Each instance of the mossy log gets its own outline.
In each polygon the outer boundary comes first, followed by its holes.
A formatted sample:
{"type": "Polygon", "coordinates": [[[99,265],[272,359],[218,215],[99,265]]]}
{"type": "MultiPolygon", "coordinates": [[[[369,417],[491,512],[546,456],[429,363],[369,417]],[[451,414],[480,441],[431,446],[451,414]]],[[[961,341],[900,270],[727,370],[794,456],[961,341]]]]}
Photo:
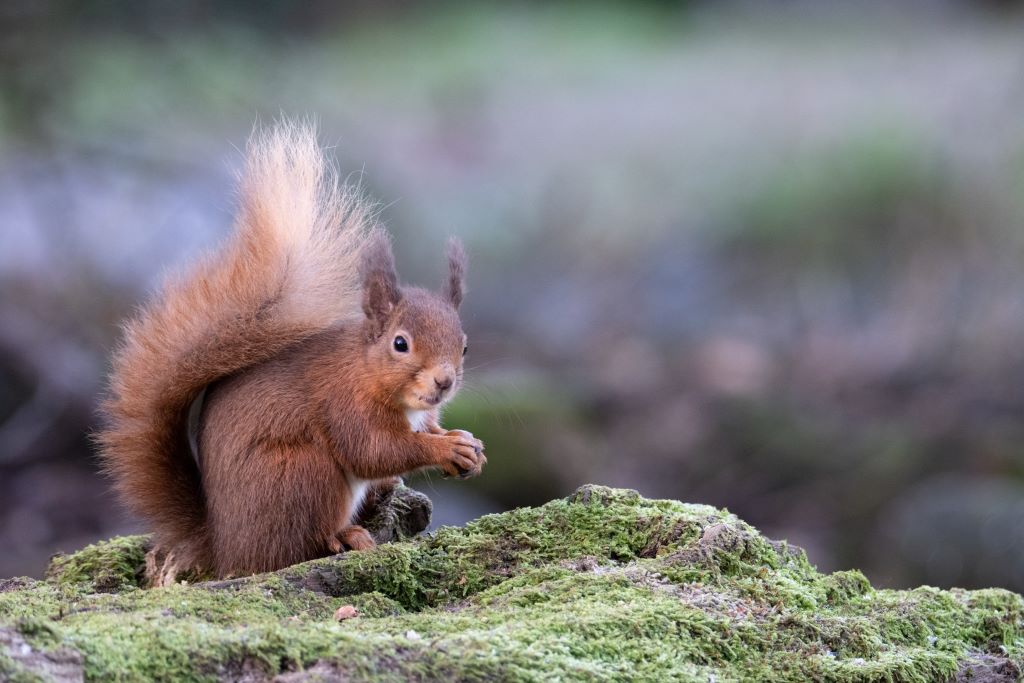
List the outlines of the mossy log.
{"type": "MultiPolygon", "coordinates": [[[[1006,590],[875,590],[858,571],[818,574],[801,550],[766,538],[730,513],[705,506],[643,498],[633,491],[586,485],[564,500],[481,518],[464,526],[298,565],[274,573],[221,581],[196,581],[155,589],[142,588],[146,536],[118,538],[55,559],[45,580],[0,580],[0,681],[233,681],[464,680],[468,681],[629,680],[672,681],[1015,681],[1024,666],[1024,599],[1006,590]]],[[[380,536],[400,539],[425,522],[419,495],[404,488],[379,516],[392,526],[380,536]]]]}

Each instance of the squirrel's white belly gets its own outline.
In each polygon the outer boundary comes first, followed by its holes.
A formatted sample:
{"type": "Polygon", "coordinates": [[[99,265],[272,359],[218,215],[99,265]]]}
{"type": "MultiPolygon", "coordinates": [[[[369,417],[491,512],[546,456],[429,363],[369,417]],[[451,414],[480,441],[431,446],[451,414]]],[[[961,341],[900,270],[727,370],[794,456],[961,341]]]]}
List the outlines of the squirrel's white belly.
{"type": "Polygon", "coordinates": [[[406,410],[405,413],[413,432],[419,432],[423,431],[426,425],[429,415],[428,411],[424,410],[406,410]]]}
{"type": "Polygon", "coordinates": [[[369,485],[369,481],[356,478],[349,474],[348,482],[352,498],[352,502],[349,522],[355,519],[360,511],[364,498],[369,485]]]}

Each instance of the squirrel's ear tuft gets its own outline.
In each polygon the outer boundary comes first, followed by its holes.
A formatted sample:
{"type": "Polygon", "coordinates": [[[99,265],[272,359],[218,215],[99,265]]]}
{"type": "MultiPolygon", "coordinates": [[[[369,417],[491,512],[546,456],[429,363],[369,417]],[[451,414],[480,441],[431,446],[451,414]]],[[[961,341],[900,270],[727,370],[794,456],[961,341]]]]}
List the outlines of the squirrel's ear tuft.
{"type": "Polygon", "coordinates": [[[379,336],[384,330],[394,308],[401,299],[401,295],[389,237],[383,229],[375,229],[368,238],[363,248],[360,274],[363,285],[363,296],[362,307],[371,326],[371,331],[374,337],[379,336]]]}
{"type": "Polygon", "coordinates": [[[449,273],[442,295],[457,309],[462,302],[465,288],[464,281],[467,263],[467,258],[461,241],[456,237],[451,237],[448,244],[448,263],[449,273]]]}

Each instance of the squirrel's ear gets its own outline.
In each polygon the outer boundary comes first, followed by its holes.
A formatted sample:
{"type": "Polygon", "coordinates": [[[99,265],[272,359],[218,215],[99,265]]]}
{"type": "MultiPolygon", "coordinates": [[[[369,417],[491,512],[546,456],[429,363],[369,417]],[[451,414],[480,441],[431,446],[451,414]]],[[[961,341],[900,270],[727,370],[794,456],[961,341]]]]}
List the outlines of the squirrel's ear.
{"type": "Polygon", "coordinates": [[[383,331],[391,314],[401,297],[390,241],[386,232],[381,229],[375,229],[369,237],[363,248],[360,273],[363,284],[363,296],[362,307],[371,325],[371,330],[374,337],[379,336],[383,331]]]}
{"type": "Polygon", "coordinates": [[[448,264],[449,272],[443,293],[444,297],[457,309],[461,304],[464,293],[464,280],[467,262],[467,258],[461,241],[455,237],[451,237],[448,244],[448,264]]]}

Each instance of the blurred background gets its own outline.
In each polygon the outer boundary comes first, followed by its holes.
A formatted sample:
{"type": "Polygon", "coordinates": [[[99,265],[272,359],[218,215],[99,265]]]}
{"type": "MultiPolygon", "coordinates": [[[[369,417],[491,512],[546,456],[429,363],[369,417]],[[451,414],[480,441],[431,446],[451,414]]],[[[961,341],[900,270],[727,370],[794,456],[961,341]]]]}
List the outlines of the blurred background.
{"type": "Polygon", "coordinates": [[[803,546],[821,570],[860,567],[879,585],[1002,586],[1024,591],[1024,19],[1018,2],[795,2],[447,3],[404,1],[241,2],[90,0],[7,0],[0,9],[0,574],[42,574],[49,554],[139,527],[121,513],[98,472],[88,438],[118,325],[165,273],[218,241],[230,227],[240,151],[254,124],[282,115],[316,115],[340,168],[382,202],[404,279],[426,285],[441,281],[445,236],[463,235],[472,259],[464,322],[470,338],[468,386],[452,407],[446,423],[472,430],[488,444],[489,468],[473,482],[414,481],[436,501],[436,523],[460,523],[485,512],[544,502],[588,481],[639,489],[643,494],[727,507],[775,537],[803,546]]]}

